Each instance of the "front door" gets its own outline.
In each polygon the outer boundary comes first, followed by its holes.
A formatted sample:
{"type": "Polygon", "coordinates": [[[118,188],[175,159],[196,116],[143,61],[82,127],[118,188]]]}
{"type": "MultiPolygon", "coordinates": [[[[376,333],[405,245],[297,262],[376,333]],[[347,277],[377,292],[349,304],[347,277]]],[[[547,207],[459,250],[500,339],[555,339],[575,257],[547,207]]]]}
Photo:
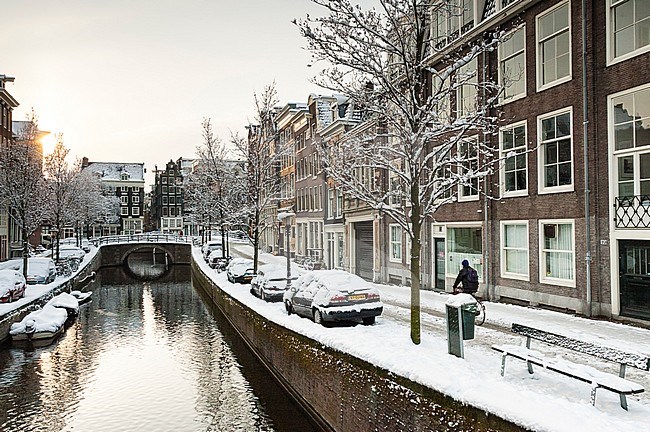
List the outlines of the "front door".
{"type": "Polygon", "coordinates": [[[620,253],[620,293],[621,315],[641,319],[650,320],[650,241],[622,241],[619,243],[620,253]]]}
{"type": "Polygon", "coordinates": [[[446,264],[445,255],[445,238],[434,238],[434,261],[433,265],[434,269],[434,288],[437,290],[445,290],[445,268],[446,264]]]}

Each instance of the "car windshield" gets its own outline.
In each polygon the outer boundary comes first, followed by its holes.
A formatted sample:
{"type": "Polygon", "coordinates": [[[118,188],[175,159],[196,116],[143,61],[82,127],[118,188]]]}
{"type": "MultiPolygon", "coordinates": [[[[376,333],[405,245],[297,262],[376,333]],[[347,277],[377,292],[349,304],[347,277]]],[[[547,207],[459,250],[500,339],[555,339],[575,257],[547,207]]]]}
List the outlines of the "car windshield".
{"type": "Polygon", "coordinates": [[[47,275],[49,272],[49,261],[43,260],[30,260],[28,264],[28,274],[37,275],[47,275]]]}

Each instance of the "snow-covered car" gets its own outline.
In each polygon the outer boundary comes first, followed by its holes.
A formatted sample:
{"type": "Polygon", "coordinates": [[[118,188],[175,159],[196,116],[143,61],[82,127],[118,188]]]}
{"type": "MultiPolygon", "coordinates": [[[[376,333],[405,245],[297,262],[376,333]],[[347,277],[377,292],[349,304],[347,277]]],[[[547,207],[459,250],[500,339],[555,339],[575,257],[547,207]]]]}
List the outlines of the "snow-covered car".
{"type": "MultiPolygon", "coordinates": [[[[265,264],[260,266],[256,275],[251,281],[251,286],[250,293],[266,301],[281,301],[286,290],[287,280],[287,270],[286,265],[272,264],[265,264]]],[[[293,281],[298,277],[292,277],[293,281]]],[[[296,271],[291,273],[295,275],[296,271]]]]}
{"type": "MultiPolygon", "coordinates": [[[[81,262],[85,256],[86,252],[81,248],[71,245],[67,244],[63,244],[59,246],[59,259],[62,260],[70,259],[71,258],[76,259],[81,262]]],[[[52,257],[56,257],[56,246],[52,250],[48,250],[41,256],[52,257]]]]}
{"type": "Polygon", "coordinates": [[[210,240],[203,244],[201,248],[202,255],[206,263],[211,252],[217,249],[223,249],[221,240],[210,240]]]}
{"type": "Polygon", "coordinates": [[[215,249],[211,252],[206,260],[210,267],[214,269],[224,270],[232,258],[233,257],[224,257],[224,253],[222,249],[218,248],[219,249],[215,249]]]}
{"type": "Polygon", "coordinates": [[[24,296],[26,287],[26,280],[20,271],[12,269],[0,270],[0,303],[5,303],[20,299],[24,296]]]}
{"type": "Polygon", "coordinates": [[[250,283],[254,275],[254,264],[252,260],[244,258],[234,258],[228,265],[226,269],[227,277],[228,281],[232,283],[241,283],[243,284],[250,283]]]}
{"type": "Polygon", "coordinates": [[[317,323],[323,324],[327,322],[340,321],[356,321],[360,320],[366,325],[374,324],[377,316],[381,315],[383,307],[378,290],[360,277],[341,270],[317,270],[305,274],[299,277],[292,288],[285,292],[283,300],[288,314],[295,313],[312,319],[317,323]]]}
{"type": "MultiPolygon", "coordinates": [[[[53,282],[56,278],[56,266],[53,260],[49,258],[41,256],[28,258],[28,268],[27,272],[26,283],[30,285],[37,284],[47,284],[53,282]]],[[[23,269],[23,258],[18,259],[13,259],[1,264],[0,268],[8,268],[19,271],[22,275],[23,269]]]]}

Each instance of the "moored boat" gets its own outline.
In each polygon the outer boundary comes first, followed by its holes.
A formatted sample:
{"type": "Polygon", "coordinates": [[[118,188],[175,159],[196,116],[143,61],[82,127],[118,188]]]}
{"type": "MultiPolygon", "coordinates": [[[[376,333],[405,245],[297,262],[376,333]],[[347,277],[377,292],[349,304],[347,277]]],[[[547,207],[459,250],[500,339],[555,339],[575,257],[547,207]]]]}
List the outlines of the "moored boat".
{"type": "Polygon", "coordinates": [[[24,317],[22,321],[11,325],[10,334],[13,341],[28,341],[53,340],[63,332],[65,323],[68,317],[68,313],[65,309],[59,308],[46,304],[42,309],[32,312],[24,317]]]}
{"type": "Polygon", "coordinates": [[[59,308],[66,310],[67,314],[69,318],[75,317],[79,311],[79,302],[76,297],[72,295],[65,292],[62,292],[48,301],[46,305],[50,305],[54,307],[59,308]]]}
{"type": "Polygon", "coordinates": [[[76,290],[70,292],[70,294],[76,298],[78,302],[79,305],[85,304],[91,300],[92,291],[83,292],[76,290]]]}

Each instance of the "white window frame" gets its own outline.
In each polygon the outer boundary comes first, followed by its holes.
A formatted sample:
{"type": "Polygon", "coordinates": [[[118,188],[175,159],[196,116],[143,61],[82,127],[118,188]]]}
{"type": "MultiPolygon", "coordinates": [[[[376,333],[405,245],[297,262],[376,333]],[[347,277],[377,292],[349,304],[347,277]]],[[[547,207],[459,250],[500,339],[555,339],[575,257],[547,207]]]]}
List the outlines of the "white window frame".
{"type": "Polygon", "coordinates": [[[507,271],[507,255],[506,253],[509,249],[521,251],[525,251],[526,255],[526,262],[529,263],[530,252],[529,229],[529,222],[526,220],[505,220],[500,222],[500,252],[501,270],[500,274],[502,278],[530,281],[530,266],[527,266],[527,270],[526,274],[516,273],[507,271]],[[518,226],[525,226],[526,230],[526,245],[524,249],[506,246],[505,240],[506,226],[518,226]]]}
{"type": "Polygon", "coordinates": [[[128,196],[126,195],[121,195],[120,198],[120,202],[122,205],[127,204],[128,204],[128,196]]]}
{"type": "MultiPolygon", "coordinates": [[[[475,156],[467,159],[463,159],[461,164],[459,162],[459,170],[465,170],[467,169],[465,165],[474,161],[476,162],[476,170],[480,169],[479,168],[479,163],[478,140],[478,136],[473,136],[465,139],[461,139],[458,143],[457,151],[460,155],[462,145],[467,144],[471,142],[470,147],[476,149],[475,156]]],[[[476,180],[476,189],[475,194],[471,194],[465,195],[463,190],[466,187],[458,182],[458,202],[476,201],[479,199],[480,181],[477,177],[476,180]]]]}
{"type": "Polygon", "coordinates": [[[527,97],[527,71],[526,66],[527,62],[526,49],[527,42],[526,33],[526,27],[525,25],[509,33],[508,38],[515,37],[515,35],[520,32],[523,34],[523,46],[522,50],[513,53],[504,59],[502,56],[502,44],[499,45],[498,52],[498,78],[500,85],[505,86],[504,80],[507,78],[504,74],[502,65],[504,62],[514,58],[521,54],[523,55],[523,68],[520,80],[523,80],[524,85],[523,92],[509,97],[505,97],[505,91],[500,102],[500,103],[505,104],[527,97]]]}
{"type": "Polygon", "coordinates": [[[502,161],[502,166],[500,170],[500,179],[501,197],[505,198],[527,196],[528,194],[528,184],[530,179],[528,165],[528,138],[527,121],[523,120],[500,128],[499,135],[499,144],[500,158],[502,161]],[[526,187],[523,189],[511,191],[506,191],[505,186],[505,165],[508,154],[513,151],[518,155],[516,156],[523,155],[526,161],[525,172],[526,170],[526,187]],[[506,151],[503,148],[503,132],[511,131],[522,126],[524,127],[524,141],[523,151],[521,151],[522,147],[515,147],[506,151]]]}
{"type": "Polygon", "coordinates": [[[132,198],[132,203],[136,204],[140,202],[140,196],[138,195],[133,195],[132,198]]]}
{"type": "Polygon", "coordinates": [[[121,207],[121,216],[128,216],[129,213],[128,208],[129,207],[121,207]]]}
{"type": "Polygon", "coordinates": [[[389,224],[389,261],[391,262],[402,263],[402,244],[403,230],[400,224],[389,224]],[[396,230],[397,232],[397,239],[394,239],[393,235],[396,230]],[[394,248],[395,245],[398,248],[394,248]],[[397,254],[394,252],[398,252],[397,254]]]}
{"type": "Polygon", "coordinates": [[[140,216],[140,211],[139,207],[132,207],[131,210],[133,216],[140,216]]]}
{"type": "MultiPolygon", "coordinates": [[[[538,169],[538,194],[545,194],[569,192],[574,191],[575,180],[574,133],[573,107],[569,106],[552,112],[546,113],[537,117],[537,127],[538,151],[537,155],[538,169]],[[542,141],[542,121],[565,113],[569,113],[570,119],[570,133],[568,137],[571,143],[571,183],[567,185],[563,185],[550,187],[545,187],[545,147],[542,141]]],[[[567,137],[562,138],[567,140],[567,137]]]]}
{"type": "Polygon", "coordinates": [[[541,284],[547,284],[576,288],[576,261],[575,238],[575,221],[572,219],[547,219],[545,220],[539,220],[538,224],[539,234],[539,278],[541,284]],[[544,245],[545,236],[544,229],[545,224],[567,225],[571,225],[572,233],[572,238],[571,238],[573,250],[571,251],[572,257],[573,279],[563,279],[546,276],[546,251],[544,245]]]}
{"type": "Polygon", "coordinates": [[[335,211],[336,218],[338,218],[342,217],[343,207],[343,193],[341,189],[337,187],[336,192],[336,204],[337,202],[336,209],[336,213],[335,211]]]}
{"type": "MultiPolygon", "coordinates": [[[[615,64],[643,54],[650,51],[650,44],[644,46],[633,50],[625,54],[616,57],[615,54],[614,26],[613,24],[614,16],[612,9],[625,3],[625,0],[606,0],[606,34],[607,66],[615,64]]],[[[640,0],[644,2],[648,0],[640,0]]]]}
{"type": "MultiPolygon", "coordinates": [[[[572,31],[571,18],[571,4],[570,0],[565,1],[567,2],[562,2],[552,7],[537,15],[536,18],[535,38],[537,55],[536,61],[537,91],[539,92],[572,80],[572,40],[571,35],[572,31]],[[567,6],[568,16],[568,25],[567,30],[569,37],[569,45],[568,50],[569,60],[569,68],[568,75],[554,80],[544,84],[542,77],[543,77],[543,64],[542,59],[543,51],[541,48],[540,34],[539,29],[540,23],[540,19],[548,14],[552,13],[556,10],[565,6],[567,6]]],[[[553,35],[546,38],[545,40],[552,38],[557,37],[558,33],[554,33],[553,35]]]]}

